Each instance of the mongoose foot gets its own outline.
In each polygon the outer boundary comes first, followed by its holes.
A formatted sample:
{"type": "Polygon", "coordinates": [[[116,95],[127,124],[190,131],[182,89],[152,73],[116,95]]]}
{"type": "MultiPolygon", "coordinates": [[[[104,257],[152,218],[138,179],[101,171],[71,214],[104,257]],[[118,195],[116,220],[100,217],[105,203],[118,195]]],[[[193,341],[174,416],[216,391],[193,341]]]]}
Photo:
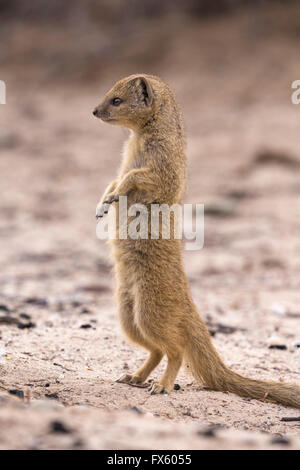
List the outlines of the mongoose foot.
{"type": "Polygon", "coordinates": [[[105,201],[99,203],[96,209],[96,218],[102,218],[106,213],[107,215],[110,205],[114,202],[118,202],[119,199],[118,196],[114,195],[115,194],[112,194],[108,195],[105,201]]]}
{"type": "Polygon", "coordinates": [[[153,382],[150,387],[149,390],[151,395],[160,394],[168,394],[168,392],[164,387],[163,385],[158,382],[153,382]]]}
{"type": "Polygon", "coordinates": [[[115,381],[119,383],[124,383],[129,385],[138,387],[145,388],[149,386],[149,384],[144,384],[140,377],[133,375],[129,374],[125,374],[120,377],[120,378],[115,381]]]}

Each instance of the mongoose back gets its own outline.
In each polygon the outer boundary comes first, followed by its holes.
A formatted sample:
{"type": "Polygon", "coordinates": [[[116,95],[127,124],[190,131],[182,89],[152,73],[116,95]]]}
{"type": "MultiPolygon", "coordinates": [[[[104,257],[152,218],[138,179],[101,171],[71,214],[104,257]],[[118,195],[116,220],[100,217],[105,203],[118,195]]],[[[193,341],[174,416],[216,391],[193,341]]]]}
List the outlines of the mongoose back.
{"type": "MultiPolygon", "coordinates": [[[[182,261],[182,242],[174,237],[168,239],[119,239],[112,241],[117,285],[118,312],[122,328],[130,339],[150,352],[142,367],[132,374],[125,374],[117,381],[134,385],[143,384],[165,354],[168,360],[166,371],[160,381],[151,383],[150,393],[171,392],[178,372],[184,359],[190,366],[194,377],[212,390],[235,393],[241,396],[276,402],[300,408],[300,387],[295,384],[270,382],[247,378],[233,371],[226,366],[216,351],[207,328],[198,313],[191,296],[182,261]]],[[[96,216],[101,217],[107,213],[111,204],[118,204],[119,196],[127,196],[128,204],[141,203],[147,206],[153,203],[168,204],[180,203],[185,189],[186,174],[184,129],[182,119],[172,89],[158,77],[144,74],[136,74],[118,81],[92,113],[106,122],[128,128],[132,132],[125,145],[122,165],[118,176],[107,188],[96,210],[96,216]]]]}

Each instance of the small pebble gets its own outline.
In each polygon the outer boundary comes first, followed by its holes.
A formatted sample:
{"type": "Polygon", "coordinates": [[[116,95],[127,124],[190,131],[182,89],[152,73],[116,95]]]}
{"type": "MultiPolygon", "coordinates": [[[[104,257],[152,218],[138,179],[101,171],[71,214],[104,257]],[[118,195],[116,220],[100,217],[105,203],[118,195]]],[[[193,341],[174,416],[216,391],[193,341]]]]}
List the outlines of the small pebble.
{"type": "Polygon", "coordinates": [[[64,423],[60,421],[56,420],[50,423],[50,432],[53,433],[71,434],[73,432],[67,427],[66,427],[64,423]]]}
{"type": "Polygon", "coordinates": [[[10,312],[9,308],[4,304],[0,304],[0,310],[5,312],[8,313],[10,312]]]}
{"type": "Polygon", "coordinates": [[[90,312],[91,311],[87,308],[82,308],[80,312],[82,314],[89,314],[90,312]]]}
{"type": "Polygon", "coordinates": [[[20,313],[20,315],[19,316],[24,319],[30,320],[31,318],[31,316],[29,314],[25,313],[20,313]]]}
{"type": "Polygon", "coordinates": [[[131,409],[130,410],[135,412],[136,413],[140,415],[144,414],[143,413],[138,407],[134,406],[129,408],[131,409]]]}
{"type": "Polygon", "coordinates": [[[286,445],[290,444],[290,440],[287,438],[283,436],[275,436],[273,439],[272,437],[271,444],[278,445],[276,444],[286,445]]]}
{"type": "Polygon", "coordinates": [[[222,427],[216,424],[212,424],[210,425],[205,427],[197,431],[197,434],[206,437],[215,437],[216,433],[217,430],[221,428],[222,427]]]}
{"type": "Polygon", "coordinates": [[[24,323],[20,323],[22,322],[18,323],[18,328],[20,329],[24,329],[35,328],[36,326],[36,324],[32,322],[24,323]]]}
{"type": "Polygon", "coordinates": [[[279,421],[284,422],[295,422],[299,421],[300,423],[300,416],[296,417],[285,417],[281,418],[281,420],[279,421]]]}
{"type": "Polygon", "coordinates": [[[58,399],[58,395],[56,393],[53,393],[49,394],[45,394],[45,398],[46,397],[50,399],[58,399]]]}
{"type": "Polygon", "coordinates": [[[24,392],[21,390],[16,389],[13,389],[9,390],[9,392],[11,395],[18,396],[20,398],[24,398],[24,392]]]}
{"type": "Polygon", "coordinates": [[[277,335],[273,334],[273,335],[269,337],[267,341],[268,347],[270,349],[276,349],[283,350],[287,350],[287,346],[284,343],[284,342],[283,338],[277,335]]]}
{"type": "Polygon", "coordinates": [[[83,440],[79,439],[76,439],[73,444],[73,447],[78,447],[76,448],[80,447],[83,447],[85,445],[83,440]]]}
{"type": "Polygon", "coordinates": [[[30,297],[25,300],[26,303],[35,305],[40,306],[48,306],[48,301],[44,298],[30,297]]]}
{"type": "Polygon", "coordinates": [[[286,350],[287,350],[287,346],[283,344],[272,344],[267,348],[271,349],[286,350]]]}

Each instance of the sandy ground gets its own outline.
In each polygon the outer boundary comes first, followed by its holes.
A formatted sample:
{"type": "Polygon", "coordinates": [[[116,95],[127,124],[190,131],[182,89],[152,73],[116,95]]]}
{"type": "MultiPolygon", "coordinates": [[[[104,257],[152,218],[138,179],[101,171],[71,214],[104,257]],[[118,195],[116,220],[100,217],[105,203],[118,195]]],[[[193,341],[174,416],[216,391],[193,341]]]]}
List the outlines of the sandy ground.
{"type": "MultiPolygon", "coordinates": [[[[132,371],[142,363],[146,353],[127,343],[120,330],[116,316],[107,245],[96,238],[95,207],[104,188],[116,173],[120,160],[120,150],[127,131],[101,124],[90,113],[103,94],[121,72],[98,84],[25,88],[12,77],[6,105],[1,108],[0,123],[1,179],[0,222],[0,371],[0,448],[159,448],[163,449],[294,448],[300,448],[300,422],[281,422],[282,418],[300,416],[299,410],[205,390],[182,370],[177,380],[181,388],[168,396],[150,396],[147,390],[114,383],[115,379],[127,370],[132,371]],[[53,426],[54,420],[63,423],[69,432],[62,433],[53,426]],[[9,396],[9,390],[22,390],[25,399],[9,396]]],[[[180,36],[170,44],[170,52],[159,69],[154,70],[169,81],[177,93],[186,120],[189,181],[185,202],[206,204],[204,250],[185,253],[185,263],[195,303],[213,331],[215,344],[227,364],[240,373],[257,378],[300,382],[300,276],[299,207],[300,185],[299,107],[290,103],[290,83],[297,78],[298,51],[294,40],[279,36],[236,43],[240,26],[221,19],[218,24],[190,28],[183,39],[194,46],[206,41],[207,48],[199,49],[196,61],[181,46],[180,36]],[[229,330],[214,327],[219,323],[233,328],[229,330]],[[269,349],[273,345],[284,345],[285,349],[269,349]],[[226,53],[217,55],[223,43],[226,53]],[[213,33],[221,28],[219,39],[213,33]],[[234,55],[229,47],[235,43],[234,55]]],[[[158,378],[166,365],[164,361],[151,377],[158,378]]]]}

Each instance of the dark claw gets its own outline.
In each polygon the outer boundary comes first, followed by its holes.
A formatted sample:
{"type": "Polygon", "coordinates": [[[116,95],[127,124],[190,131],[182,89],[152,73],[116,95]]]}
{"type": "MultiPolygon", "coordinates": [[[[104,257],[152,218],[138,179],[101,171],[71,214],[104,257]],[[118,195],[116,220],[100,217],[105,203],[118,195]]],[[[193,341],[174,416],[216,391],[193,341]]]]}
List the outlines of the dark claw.
{"type": "Polygon", "coordinates": [[[103,204],[107,203],[105,204],[112,204],[113,202],[117,202],[119,201],[119,197],[117,196],[113,197],[115,198],[109,200],[105,200],[103,203],[103,204]]]}

